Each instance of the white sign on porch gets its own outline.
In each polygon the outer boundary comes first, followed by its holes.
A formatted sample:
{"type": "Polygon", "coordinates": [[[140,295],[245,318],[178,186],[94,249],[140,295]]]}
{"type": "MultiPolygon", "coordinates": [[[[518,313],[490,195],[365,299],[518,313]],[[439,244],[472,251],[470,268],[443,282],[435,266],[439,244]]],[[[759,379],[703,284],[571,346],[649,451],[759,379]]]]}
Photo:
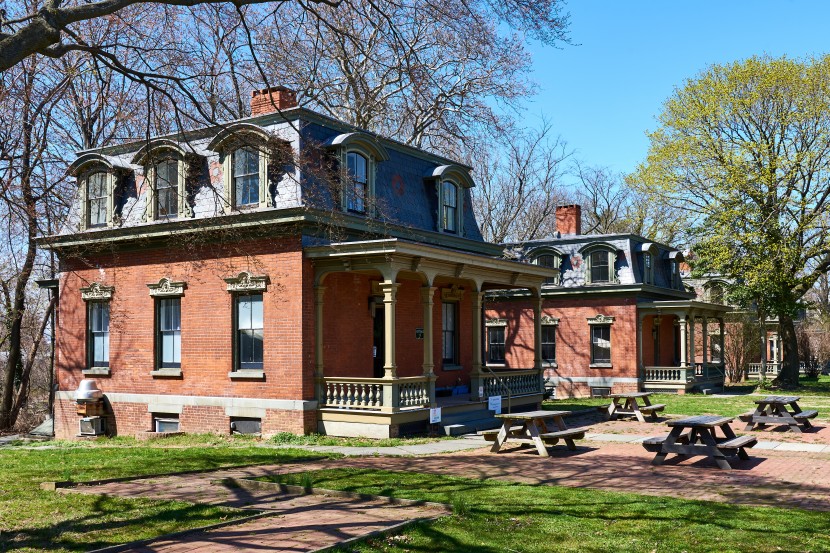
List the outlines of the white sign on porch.
{"type": "Polygon", "coordinates": [[[502,404],[502,396],[490,396],[488,399],[488,409],[495,412],[495,414],[501,414],[502,404]]]}
{"type": "Polygon", "coordinates": [[[441,422],[441,407],[435,408],[430,408],[430,424],[435,424],[441,422]]]}
{"type": "Polygon", "coordinates": [[[484,396],[484,386],[479,386],[478,391],[478,396],[479,398],[483,398],[484,396]]]}

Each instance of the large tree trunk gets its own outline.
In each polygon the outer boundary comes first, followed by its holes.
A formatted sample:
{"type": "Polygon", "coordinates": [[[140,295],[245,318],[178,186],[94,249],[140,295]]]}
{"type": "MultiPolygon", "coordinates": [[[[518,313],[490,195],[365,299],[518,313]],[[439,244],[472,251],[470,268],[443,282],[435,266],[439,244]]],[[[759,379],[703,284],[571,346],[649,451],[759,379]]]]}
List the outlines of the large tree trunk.
{"type": "Polygon", "coordinates": [[[798,343],[793,320],[790,316],[784,315],[779,315],[779,330],[782,339],[783,351],[781,370],[777,379],[777,384],[787,387],[793,387],[798,385],[799,381],[799,366],[798,343]]]}

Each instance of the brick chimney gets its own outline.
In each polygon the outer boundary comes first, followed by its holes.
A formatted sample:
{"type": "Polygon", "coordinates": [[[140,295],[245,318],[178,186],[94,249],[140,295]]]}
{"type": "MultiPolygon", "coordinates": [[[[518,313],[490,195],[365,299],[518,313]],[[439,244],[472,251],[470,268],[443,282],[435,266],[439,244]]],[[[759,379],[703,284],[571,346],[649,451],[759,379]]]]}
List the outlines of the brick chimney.
{"type": "Polygon", "coordinates": [[[297,106],[296,93],[292,90],[282,86],[268,88],[259,90],[253,90],[251,100],[251,116],[256,116],[292,108],[297,106]]]}
{"type": "Polygon", "coordinates": [[[581,205],[572,204],[568,205],[557,206],[556,211],[556,223],[557,231],[563,235],[581,235],[581,205]]]}

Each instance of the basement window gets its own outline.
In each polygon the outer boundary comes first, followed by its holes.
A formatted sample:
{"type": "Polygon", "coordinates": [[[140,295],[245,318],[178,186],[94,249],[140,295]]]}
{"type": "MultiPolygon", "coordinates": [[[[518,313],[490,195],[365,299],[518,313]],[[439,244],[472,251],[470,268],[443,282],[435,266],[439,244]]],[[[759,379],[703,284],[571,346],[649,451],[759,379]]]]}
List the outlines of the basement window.
{"type": "Polygon", "coordinates": [[[256,435],[261,435],[261,419],[257,418],[239,417],[230,417],[230,428],[231,434],[256,435]]]}
{"type": "Polygon", "coordinates": [[[160,413],[153,413],[153,426],[154,432],[160,433],[175,432],[179,432],[180,427],[178,414],[160,413]]]}

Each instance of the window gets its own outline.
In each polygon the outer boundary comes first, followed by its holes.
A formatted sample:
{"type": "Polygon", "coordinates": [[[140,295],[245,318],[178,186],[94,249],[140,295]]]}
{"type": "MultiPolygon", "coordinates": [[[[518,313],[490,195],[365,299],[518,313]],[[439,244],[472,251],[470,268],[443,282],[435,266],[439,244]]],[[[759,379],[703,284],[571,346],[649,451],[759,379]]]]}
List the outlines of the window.
{"type": "Polygon", "coordinates": [[[442,305],[442,339],[443,363],[452,365],[458,363],[457,346],[457,303],[451,302],[444,302],[442,305]]]}
{"type": "Polygon", "coordinates": [[[257,435],[261,434],[261,418],[241,417],[230,417],[230,428],[231,434],[257,435]]]}
{"type": "Polygon", "coordinates": [[[724,291],[723,287],[719,284],[711,284],[708,289],[708,300],[710,303],[723,304],[724,302],[724,291]]]}
{"type": "Polygon", "coordinates": [[[611,325],[591,325],[591,364],[611,364],[611,346],[610,335],[611,325]]]}
{"type": "Polygon", "coordinates": [[[235,195],[235,203],[236,207],[255,205],[259,205],[260,181],[260,163],[258,151],[252,148],[247,147],[236,150],[233,154],[233,183],[235,195]]]}
{"type": "Polygon", "coordinates": [[[542,325],[542,344],[541,342],[542,350],[542,361],[548,363],[556,363],[556,325],[542,325]]]}
{"type": "Polygon", "coordinates": [[[88,309],[89,352],[88,357],[88,367],[109,367],[109,325],[110,321],[109,302],[88,302],[88,309]]]}
{"type": "MultiPolygon", "coordinates": [[[[535,260],[535,264],[542,267],[553,269],[559,269],[559,258],[557,255],[549,254],[538,255],[535,260]]],[[[555,278],[548,278],[544,280],[544,284],[558,284],[557,279],[555,278]]]]}
{"type": "Polygon", "coordinates": [[[646,284],[653,284],[653,264],[652,255],[649,253],[643,253],[643,282],[646,284]]]}
{"type": "Polygon", "coordinates": [[[670,286],[674,288],[678,288],[680,284],[680,277],[678,267],[678,263],[674,261],[669,261],[670,269],[670,286]]]}
{"type": "Polygon", "coordinates": [[[107,210],[108,198],[107,184],[108,176],[105,172],[97,172],[92,174],[88,177],[86,182],[87,222],[90,227],[107,225],[108,216],[107,210]]]}
{"type": "Polygon", "coordinates": [[[178,189],[179,185],[178,166],[178,161],[171,159],[167,159],[155,165],[155,186],[156,214],[158,218],[173,218],[178,216],[178,189]]]}
{"type": "Polygon", "coordinates": [[[610,274],[609,252],[605,251],[595,251],[590,254],[590,283],[605,283],[610,282],[610,274]]]}
{"type": "Polygon", "coordinates": [[[255,295],[237,295],[236,300],[236,352],[236,369],[263,369],[263,297],[261,293],[255,295]]]}
{"type": "Polygon", "coordinates": [[[452,181],[444,181],[442,185],[442,212],[443,216],[442,223],[443,228],[446,232],[457,233],[458,225],[457,202],[458,204],[458,188],[452,181]]]}
{"type": "Polygon", "coordinates": [[[488,362],[493,363],[505,363],[505,326],[487,326],[488,350],[488,362]]]}
{"type": "Polygon", "coordinates": [[[157,300],[157,368],[181,368],[181,298],[165,298],[157,300]]]}
{"type": "Polygon", "coordinates": [[[153,419],[154,431],[159,433],[166,432],[177,432],[180,430],[179,415],[175,413],[153,413],[153,419]]]}
{"type": "Polygon", "coordinates": [[[368,159],[361,154],[354,152],[347,153],[347,164],[350,180],[347,192],[347,210],[364,214],[366,210],[366,204],[368,184],[368,159]]]}

